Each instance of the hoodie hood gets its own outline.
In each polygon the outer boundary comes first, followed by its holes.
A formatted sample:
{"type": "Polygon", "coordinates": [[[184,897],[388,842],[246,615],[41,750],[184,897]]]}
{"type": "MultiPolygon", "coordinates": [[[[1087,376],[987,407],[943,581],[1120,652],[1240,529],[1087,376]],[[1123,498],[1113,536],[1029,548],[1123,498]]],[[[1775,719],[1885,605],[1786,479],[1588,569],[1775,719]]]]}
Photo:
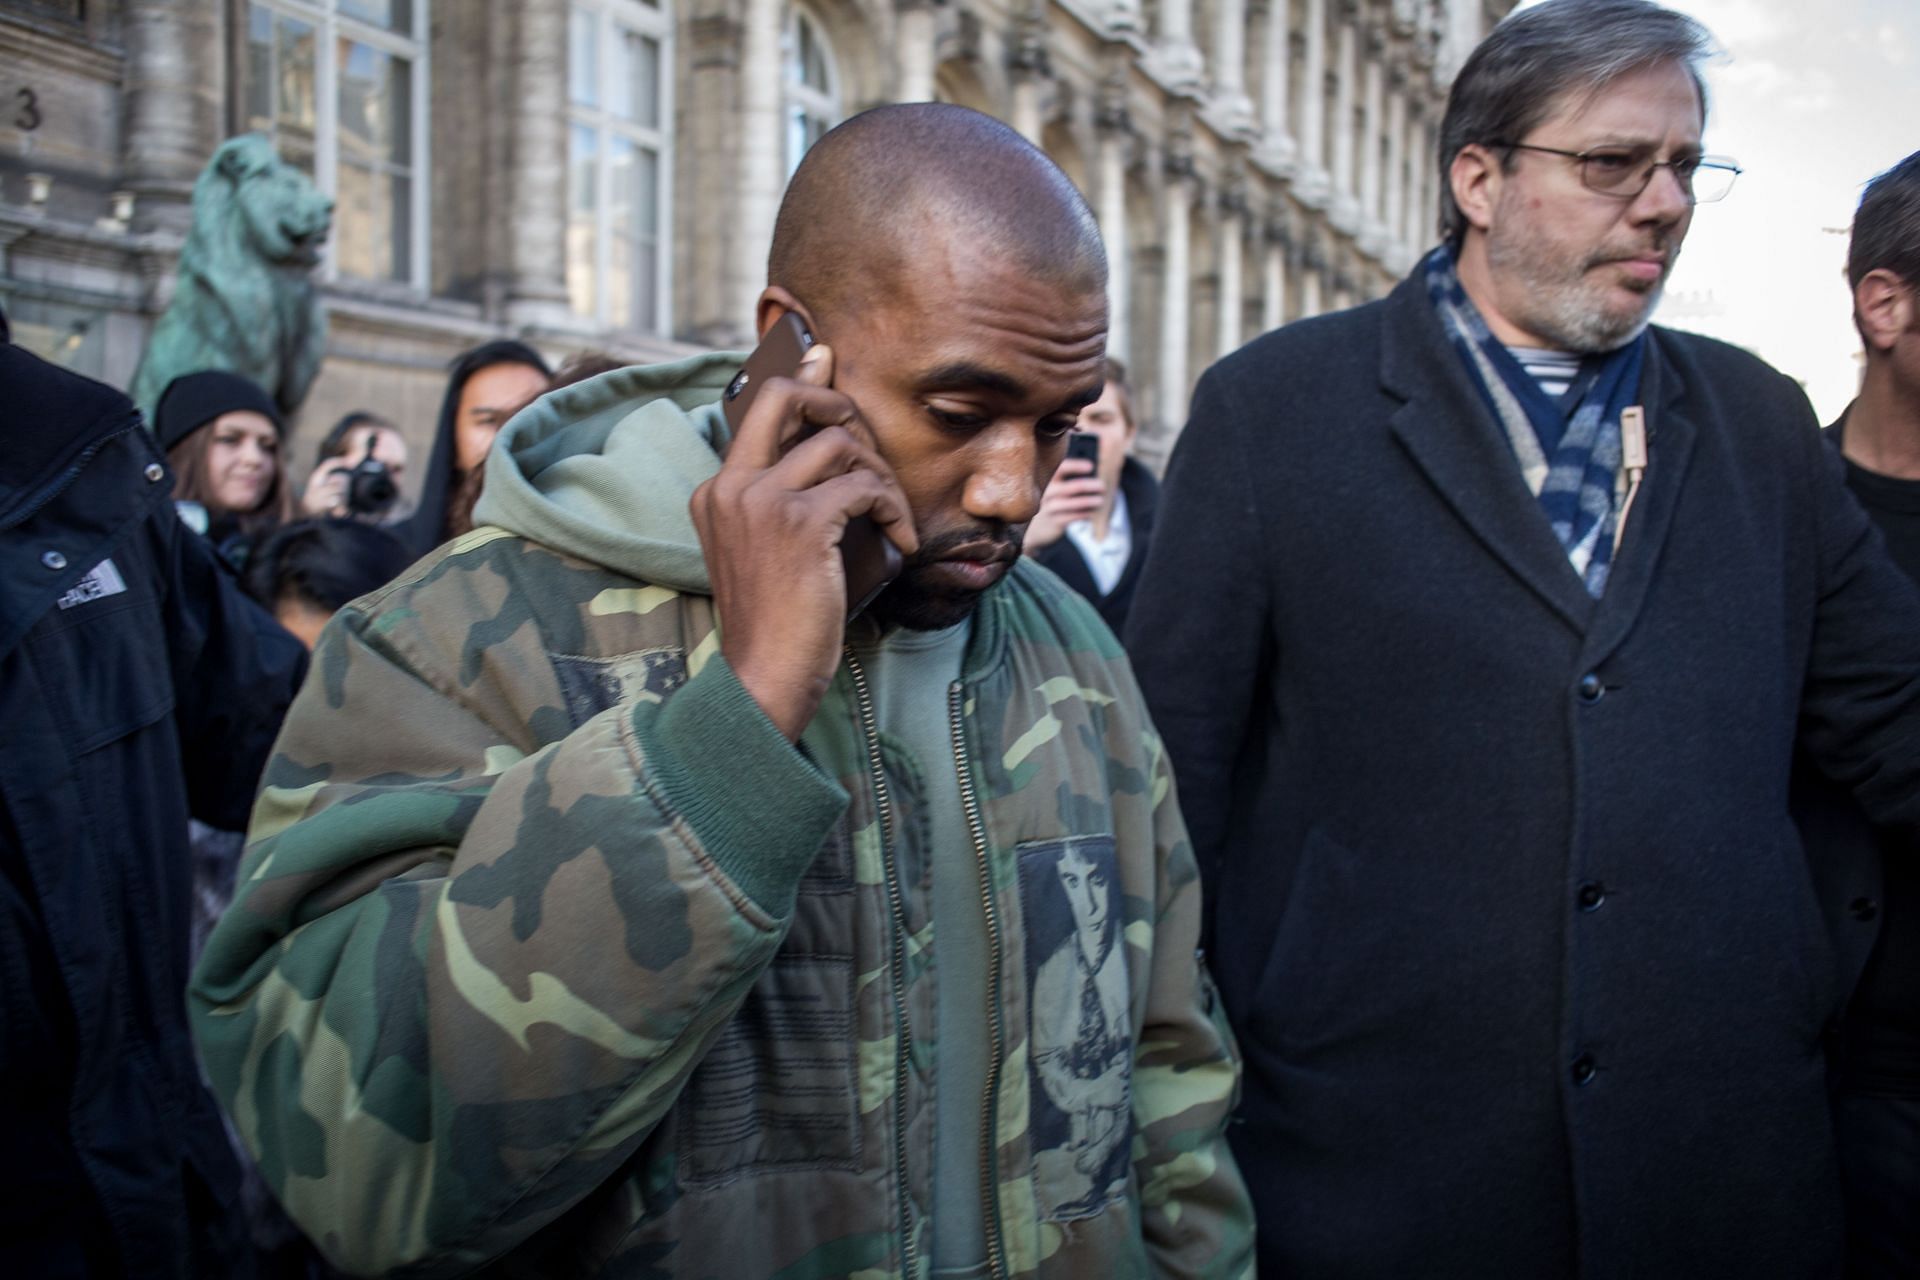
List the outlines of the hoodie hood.
{"type": "Polygon", "coordinates": [[[717,472],[730,435],[718,402],[725,387],[744,362],[744,353],[715,351],[660,365],[623,367],[545,395],[516,415],[503,429],[488,457],[484,489],[474,513],[475,526],[493,525],[556,550],[646,582],[685,592],[710,595],[712,589],[688,505],[695,489],[717,472]]]}

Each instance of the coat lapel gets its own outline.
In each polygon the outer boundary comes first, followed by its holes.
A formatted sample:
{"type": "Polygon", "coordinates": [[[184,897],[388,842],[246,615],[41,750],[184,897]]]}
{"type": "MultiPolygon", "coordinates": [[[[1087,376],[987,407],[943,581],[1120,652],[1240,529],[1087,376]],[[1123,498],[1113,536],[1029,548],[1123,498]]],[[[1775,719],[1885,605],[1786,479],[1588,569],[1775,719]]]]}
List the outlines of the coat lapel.
{"type": "Polygon", "coordinates": [[[1587,666],[1597,665],[1626,637],[1644,604],[1668,538],[1695,443],[1696,430],[1686,414],[1685,385],[1677,369],[1666,359],[1655,330],[1643,375],[1641,400],[1648,412],[1649,464],[1633,506],[1583,656],[1587,666]]]}
{"type": "Polygon", "coordinates": [[[1512,448],[1445,335],[1417,275],[1402,282],[1386,300],[1382,337],[1382,385],[1403,402],[1390,418],[1390,429],[1440,494],[1491,553],[1579,633],[1585,630],[1596,607],[1526,486],[1512,448]]]}

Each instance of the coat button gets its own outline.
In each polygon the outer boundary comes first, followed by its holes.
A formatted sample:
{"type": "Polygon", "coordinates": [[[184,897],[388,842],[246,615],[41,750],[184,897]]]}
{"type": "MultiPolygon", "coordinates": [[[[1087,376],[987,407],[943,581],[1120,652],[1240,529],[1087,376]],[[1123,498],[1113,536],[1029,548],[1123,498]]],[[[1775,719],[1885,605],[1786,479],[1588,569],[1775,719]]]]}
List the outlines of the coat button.
{"type": "Polygon", "coordinates": [[[1597,673],[1589,672],[1580,679],[1576,687],[1579,698],[1589,704],[1598,702],[1604,694],[1605,688],[1597,673]]]}
{"type": "Polygon", "coordinates": [[[41,561],[48,570],[58,571],[64,569],[68,563],[66,557],[56,550],[49,550],[42,554],[41,561]]]}
{"type": "Polygon", "coordinates": [[[1579,888],[1577,898],[1579,908],[1584,912],[1591,912],[1598,909],[1606,899],[1606,892],[1604,886],[1597,882],[1588,882],[1579,888]]]}
{"type": "Polygon", "coordinates": [[[158,463],[150,463],[144,470],[145,478],[151,483],[159,482],[164,476],[164,468],[158,463]]]}
{"type": "Polygon", "coordinates": [[[1597,1073],[1597,1067],[1595,1061],[1591,1055],[1582,1053],[1571,1065],[1571,1076],[1574,1083],[1583,1086],[1591,1082],[1597,1073]]]}
{"type": "Polygon", "coordinates": [[[1849,912],[1855,920],[1862,922],[1870,922],[1877,918],[1879,908],[1877,902],[1873,899],[1865,897],[1853,899],[1848,908],[1849,912]]]}

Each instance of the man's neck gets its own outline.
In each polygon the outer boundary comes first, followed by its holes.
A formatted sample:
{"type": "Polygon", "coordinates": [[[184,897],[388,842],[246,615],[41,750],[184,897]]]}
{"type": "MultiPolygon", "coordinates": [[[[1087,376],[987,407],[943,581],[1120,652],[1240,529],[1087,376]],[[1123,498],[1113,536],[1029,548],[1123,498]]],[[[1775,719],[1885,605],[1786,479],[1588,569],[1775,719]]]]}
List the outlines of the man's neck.
{"type": "Polygon", "coordinates": [[[1920,388],[1902,387],[1885,361],[1870,359],[1858,398],[1848,410],[1842,440],[1842,452],[1847,459],[1864,470],[1899,479],[1920,480],[1920,388]]]}

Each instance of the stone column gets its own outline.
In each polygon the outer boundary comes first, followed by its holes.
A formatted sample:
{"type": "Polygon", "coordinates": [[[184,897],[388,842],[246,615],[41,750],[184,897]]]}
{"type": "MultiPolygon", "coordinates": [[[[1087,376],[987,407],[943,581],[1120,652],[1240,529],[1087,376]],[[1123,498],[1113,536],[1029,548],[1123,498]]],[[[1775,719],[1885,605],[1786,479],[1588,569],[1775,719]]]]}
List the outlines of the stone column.
{"type": "Polygon", "coordinates": [[[765,283],[765,267],[784,182],[782,101],[783,79],[780,44],[784,15],[783,0],[745,0],[741,29],[741,53],[736,133],[738,177],[734,206],[734,254],[729,266],[732,319],[742,338],[752,334],[756,303],[765,283]]]}
{"type": "Polygon", "coordinates": [[[898,76],[895,98],[896,102],[920,102],[933,100],[935,96],[937,57],[937,26],[934,0],[897,0],[896,27],[896,61],[898,76]]]}
{"type": "Polygon", "coordinates": [[[1377,33],[1370,33],[1365,46],[1366,65],[1364,75],[1365,96],[1363,106],[1364,124],[1358,141],[1362,149],[1360,195],[1362,218],[1370,231],[1378,229],[1383,221],[1381,143],[1384,127],[1385,47],[1377,33]]]}
{"type": "Polygon", "coordinates": [[[1309,253],[1303,265],[1301,280],[1302,297],[1300,318],[1308,318],[1321,314],[1323,310],[1324,265],[1316,260],[1316,255],[1309,253]]]}
{"type": "Polygon", "coordinates": [[[1193,40],[1192,17],[1192,0],[1161,0],[1155,34],[1157,47],[1151,56],[1165,79],[1176,88],[1198,85],[1204,69],[1202,57],[1193,40]]]}
{"type": "Polygon", "coordinates": [[[1278,163],[1290,161],[1296,153],[1295,143],[1290,133],[1289,95],[1291,90],[1291,40],[1289,26],[1290,0],[1268,0],[1268,13],[1262,51],[1264,72],[1261,83],[1261,110],[1262,152],[1278,163]]]}
{"type": "Polygon", "coordinates": [[[512,8],[519,29],[508,53],[507,79],[515,86],[517,109],[510,115],[506,313],[509,324],[524,328],[566,327],[571,317],[565,276],[568,141],[566,112],[567,6],[564,0],[524,0],[512,8]]]}
{"type": "Polygon", "coordinates": [[[1230,192],[1223,197],[1217,222],[1218,241],[1216,250],[1219,278],[1217,297],[1216,355],[1223,356],[1241,347],[1244,304],[1243,247],[1245,200],[1238,192],[1230,192]]]}
{"type": "Polygon", "coordinates": [[[127,7],[124,27],[126,47],[124,90],[127,123],[122,150],[122,186],[136,196],[134,227],[140,231],[164,229],[185,233],[191,222],[191,193],[196,177],[225,135],[226,71],[224,55],[224,8],[195,0],[148,0],[127,7]]]}
{"type": "Polygon", "coordinates": [[[1416,118],[1409,123],[1409,142],[1412,158],[1405,225],[1406,238],[1413,254],[1422,253],[1437,240],[1439,174],[1433,141],[1426,121],[1416,118]]]}
{"type": "Polygon", "coordinates": [[[1310,183],[1325,173],[1327,161],[1325,150],[1326,0],[1306,0],[1305,18],[1306,44],[1300,85],[1299,138],[1303,163],[1310,183]]]}
{"type": "Polygon", "coordinates": [[[730,210],[737,166],[728,161],[737,146],[733,118],[741,41],[738,22],[724,16],[693,17],[682,25],[680,47],[689,71],[676,90],[684,124],[675,142],[708,162],[686,166],[685,180],[677,185],[675,203],[697,211],[690,222],[704,233],[676,238],[676,252],[681,256],[676,273],[676,335],[709,347],[731,348],[743,337],[735,320],[732,272],[736,256],[732,238],[737,229],[730,217],[713,217],[713,210],[730,210]]]}
{"type": "Polygon", "coordinates": [[[1012,91],[1012,99],[1008,122],[1027,140],[1037,147],[1041,145],[1044,126],[1045,96],[1052,74],[1045,19],[1030,13],[1015,20],[1008,33],[1008,65],[1012,91]]]}
{"type": "Polygon", "coordinates": [[[1406,188],[1407,136],[1406,99],[1401,77],[1396,73],[1387,98],[1386,124],[1387,154],[1383,210],[1381,216],[1389,245],[1396,248],[1405,247],[1407,241],[1406,188]]]}
{"type": "Polygon", "coordinates": [[[1214,110],[1218,119],[1230,131],[1239,131],[1251,128],[1253,121],[1252,103],[1245,90],[1245,42],[1246,12],[1244,0],[1214,0],[1212,64],[1214,110]]]}
{"type": "Polygon", "coordinates": [[[1262,321],[1263,331],[1270,331],[1283,325],[1287,320],[1285,303],[1287,246],[1270,226],[1264,243],[1262,321]]]}
{"type": "Polygon", "coordinates": [[[1355,137],[1354,109],[1357,73],[1357,32],[1351,16],[1343,14],[1338,24],[1335,62],[1335,99],[1333,107],[1333,131],[1332,184],[1335,201],[1335,225],[1347,224],[1341,229],[1350,229],[1356,212],[1355,137]]]}
{"type": "MultiPolygon", "coordinates": [[[[1103,104],[1097,118],[1099,137],[1096,165],[1096,211],[1108,260],[1108,288],[1109,319],[1107,348],[1110,355],[1123,361],[1130,360],[1131,272],[1127,218],[1126,170],[1131,141],[1131,123],[1118,95],[1113,93],[1103,104]]],[[[1124,83],[1120,84],[1118,94],[1124,94],[1124,83]]]]}
{"type": "Polygon", "coordinates": [[[1161,438],[1169,444],[1184,420],[1189,392],[1190,292],[1190,205],[1193,168],[1191,156],[1180,150],[1166,156],[1165,180],[1161,189],[1163,244],[1162,290],[1156,407],[1161,438]]]}

